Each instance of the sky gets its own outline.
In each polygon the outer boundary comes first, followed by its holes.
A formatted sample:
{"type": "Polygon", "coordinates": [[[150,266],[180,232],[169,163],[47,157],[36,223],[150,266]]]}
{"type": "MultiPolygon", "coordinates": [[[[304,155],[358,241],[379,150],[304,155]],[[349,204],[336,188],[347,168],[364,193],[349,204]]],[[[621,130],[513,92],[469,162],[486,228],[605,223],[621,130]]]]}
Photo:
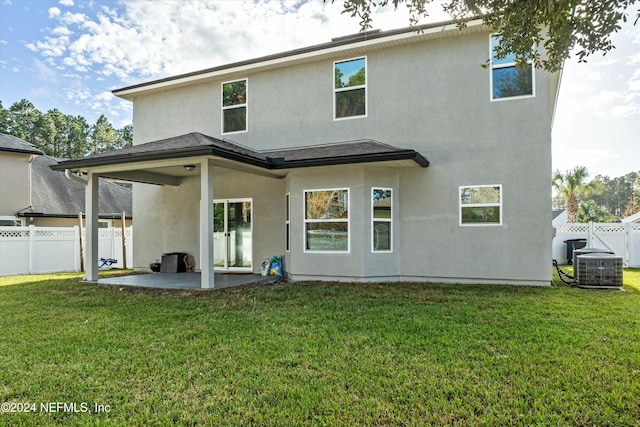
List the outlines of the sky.
{"type": "MultiPolygon", "coordinates": [[[[342,13],[342,2],[314,0],[125,0],[0,0],[0,100],[5,109],[24,98],[30,101],[42,112],[56,108],[65,114],[83,115],[91,125],[103,113],[117,129],[132,122],[132,103],[112,96],[111,91],[134,84],[329,41],[334,37],[357,33],[360,29],[358,20],[342,13]]],[[[616,49],[608,54],[589,57],[586,64],[572,58],[565,62],[553,127],[553,169],[564,172],[576,166],[586,166],[591,176],[606,175],[612,178],[640,170],[640,26],[628,22],[613,39],[616,49]]],[[[408,26],[408,14],[402,7],[397,11],[387,7],[374,14],[373,27],[386,30],[408,26]]],[[[433,6],[430,18],[420,23],[448,20],[438,5],[433,6]]]]}

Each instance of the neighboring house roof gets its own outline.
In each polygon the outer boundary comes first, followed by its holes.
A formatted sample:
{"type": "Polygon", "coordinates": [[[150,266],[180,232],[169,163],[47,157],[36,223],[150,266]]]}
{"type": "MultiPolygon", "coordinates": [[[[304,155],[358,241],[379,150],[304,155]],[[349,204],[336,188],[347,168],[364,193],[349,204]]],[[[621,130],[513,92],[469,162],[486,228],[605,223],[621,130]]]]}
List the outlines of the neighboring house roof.
{"type": "Polygon", "coordinates": [[[566,209],[561,209],[559,210],[554,210],[552,214],[552,225],[555,225],[564,224],[568,222],[568,215],[566,209]]]}
{"type": "Polygon", "coordinates": [[[640,212],[637,213],[632,215],[631,215],[625,218],[621,219],[621,222],[626,223],[640,223],[640,212]]]}
{"type": "Polygon", "coordinates": [[[410,160],[423,167],[427,167],[430,162],[415,150],[398,148],[372,140],[352,141],[348,142],[261,152],[227,141],[194,132],[188,134],[124,148],[116,151],[98,154],[82,158],[63,161],[52,168],[56,170],[75,169],[147,161],[174,159],[201,156],[214,156],[269,170],[275,170],[319,166],[391,161],[398,160],[410,160]]]}
{"type": "Polygon", "coordinates": [[[40,155],[44,154],[44,153],[31,144],[25,141],[11,135],[5,134],[0,133],[0,151],[19,153],[28,154],[40,155]]]}
{"type": "MultiPolygon", "coordinates": [[[[78,182],[68,179],[63,172],[53,170],[51,166],[56,165],[59,160],[48,156],[36,156],[32,162],[32,206],[19,212],[18,217],[59,217],[68,218],[77,217],[79,212],[85,212],[85,186],[78,182]]],[[[99,217],[104,218],[120,217],[123,211],[128,219],[132,218],[132,190],[104,179],[99,180],[99,217]]]]}

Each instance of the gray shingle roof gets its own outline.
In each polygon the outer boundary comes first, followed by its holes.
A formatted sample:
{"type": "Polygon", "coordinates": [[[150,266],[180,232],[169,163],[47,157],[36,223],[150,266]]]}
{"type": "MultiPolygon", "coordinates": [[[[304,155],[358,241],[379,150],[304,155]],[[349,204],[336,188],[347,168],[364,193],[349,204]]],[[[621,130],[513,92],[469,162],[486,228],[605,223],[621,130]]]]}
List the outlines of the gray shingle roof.
{"type": "Polygon", "coordinates": [[[317,146],[303,147],[261,152],[237,144],[198,133],[188,134],[129,147],[119,150],[61,162],[54,166],[55,170],[74,169],[146,161],[173,159],[200,156],[215,156],[271,170],[346,164],[400,160],[412,160],[422,167],[428,167],[429,161],[414,150],[398,148],[372,140],[355,141],[317,146]]]}
{"type": "Polygon", "coordinates": [[[39,150],[29,143],[25,141],[11,135],[5,134],[0,133],[0,151],[13,152],[17,153],[32,154],[43,154],[43,152],[39,150]]]}
{"type": "MultiPolygon", "coordinates": [[[[17,216],[28,217],[77,217],[78,213],[85,211],[85,186],[75,181],[70,180],[64,176],[64,172],[52,170],[50,166],[58,164],[58,160],[45,155],[35,157],[32,163],[32,206],[19,212],[17,216]]],[[[126,213],[127,219],[132,217],[132,190],[104,179],[99,180],[99,216],[103,218],[120,217],[122,211],[126,213]]]]}

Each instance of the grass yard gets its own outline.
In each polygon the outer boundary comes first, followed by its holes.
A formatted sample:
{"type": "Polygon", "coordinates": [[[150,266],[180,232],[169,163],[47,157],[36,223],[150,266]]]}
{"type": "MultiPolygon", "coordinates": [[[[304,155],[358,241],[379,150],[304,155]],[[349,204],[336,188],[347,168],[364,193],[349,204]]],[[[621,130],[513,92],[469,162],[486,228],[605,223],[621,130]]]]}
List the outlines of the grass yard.
{"type": "Polygon", "coordinates": [[[3,409],[28,409],[31,413],[0,413],[0,425],[268,425],[603,425],[640,426],[640,270],[625,270],[625,291],[586,291],[559,285],[549,288],[466,285],[304,283],[208,291],[143,291],[78,283],[79,274],[0,278],[0,400],[3,409]]]}

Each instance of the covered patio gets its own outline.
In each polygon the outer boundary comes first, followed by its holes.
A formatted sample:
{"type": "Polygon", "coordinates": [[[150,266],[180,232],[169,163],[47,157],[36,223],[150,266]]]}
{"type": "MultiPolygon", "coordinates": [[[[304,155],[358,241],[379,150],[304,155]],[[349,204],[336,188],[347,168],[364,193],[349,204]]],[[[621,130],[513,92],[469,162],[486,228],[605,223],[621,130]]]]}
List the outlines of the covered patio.
{"type": "MultiPolygon", "coordinates": [[[[215,262],[214,241],[216,230],[214,226],[214,174],[217,182],[216,193],[225,195],[225,188],[237,188],[240,183],[248,183],[250,179],[224,179],[234,172],[269,181],[253,185],[250,190],[263,196],[263,212],[279,210],[273,199],[284,200],[284,180],[291,171],[299,169],[360,164],[394,167],[427,167],[429,163],[423,156],[411,149],[403,149],[372,140],[362,140],[266,151],[257,151],[232,142],[194,132],[188,134],[141,144],[115,151],[60,162],[51,169],[65,171],[68,177],[83,182],[86,186],[86,220],[87,234],[84,247],[85,257],[90,260],[98,258],[98,179],[102,177],[145,184],[168,189],[161,194],[154,193],[155,198],[145,199],[151,191],[134,192],[134,202],[153,213],[147,219],[151,225],[146,229],[148,240],[163,235],[147,245],[147,251],[136,254],[138,245],[134,243],[134,268],[145,272],[147,263],[158,257],[161,253],[178,251],[193,254],[199,271],[188,278],[178,273],[176,278],[138,275],[114,284],[128,285],[128,279],[139,286],[145,286],[181,289],[204,289],[236,286],[243,276],[219,273],[220,266],[215,262]],[[267,197],[265,189],[274,191],[273,197],[267,197]]],[[[256,272],[255,261],[262,257],[281,254],[284,249],[284,240],[281,246],[264,245],[259,249],[249,249],[252,261],[243,273],[256,272]]],[[[277,241],[279,233],[271,214],[255,232],[260,242],[277,241]],[[265,235],[266,229],[271,231],[270,237],[265,235]]],[[[86,281],[104,283],[115,279],[98,279],[97,263],[85,261],[86,281]]],[[[239,202],[238,195],[221,196],[229,201],[239,202]]],[[[225,225],[224,235],[227,239],[231,234],[225,225]]],[[[224,268],[228,268],[226,258],[224,268]]]]}
{"type": "MultiPolygon", "coordinates": [[[[202,290],[201,283],[201,272],[190,272],[188,273],[156,273],[136,274],[125,276],[102,278],[97,280],[97,284],[120,286],[149,288],[160,289],[183,290],[202,290]]],[[[283,277],[277,276],[263,276],[256,274],[220,273],[215,273],[214,277],[215,289],[248,285],[266,285],[276,282],[283,277]]],[[[214,288],[203,288],[210,290],[214,288]]]]}

